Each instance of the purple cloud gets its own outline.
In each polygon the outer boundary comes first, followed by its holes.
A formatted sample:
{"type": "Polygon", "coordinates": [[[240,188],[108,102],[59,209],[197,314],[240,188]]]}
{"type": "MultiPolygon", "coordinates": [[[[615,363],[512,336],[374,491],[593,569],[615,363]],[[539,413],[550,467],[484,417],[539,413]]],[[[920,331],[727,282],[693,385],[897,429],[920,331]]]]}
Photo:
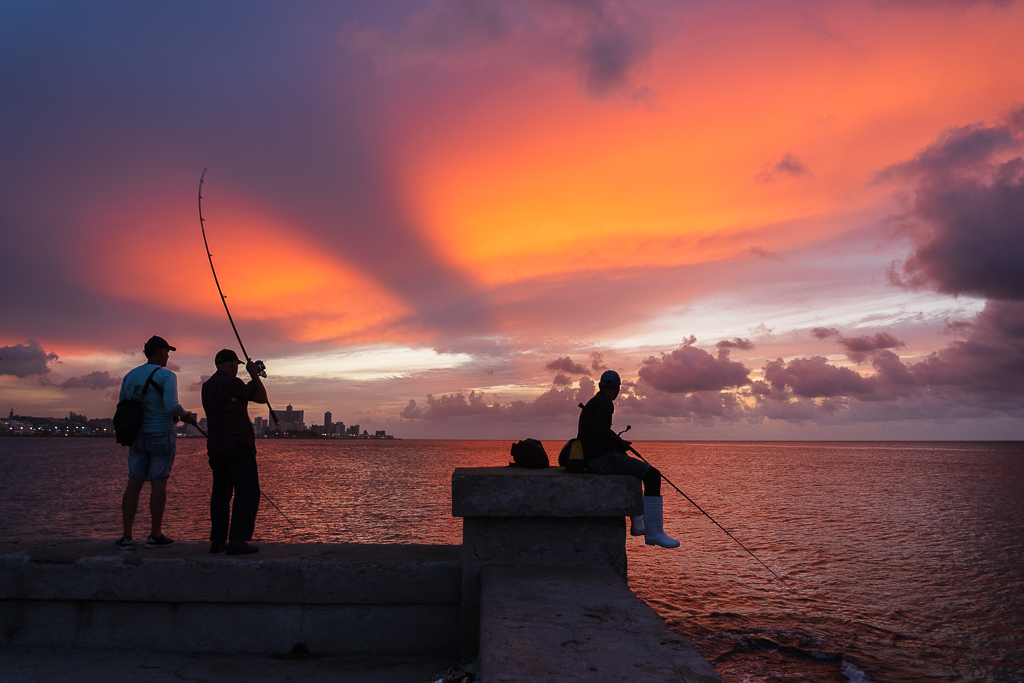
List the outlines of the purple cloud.
{"type": "Polygon", "coordinates": [[[58,360],[58,354],[45,352],[39,343],[34,340],[30,339],[23,344],[0,347],[0,375],[11,375],[22,378],[32,375],[44,375],[50,372],[48,362],[58,360]]]}
{"type": "Polygon", "coordinates": [[[773,183],[777,180],[779,176],[785,176],[793,178],[813,175],[810,171],[796,156],[791,153],[787,153],[779,159],[766,165],[765,170],[756,177],[759,182],[767,184],[773,183]]]}
{"type": "Polygon", "coordinates": [[[121,379],[113,376],[107,371],[96,371],[85,375],[71,378],[58,385],[62,389],[86,389],[98,391],[121,385],[121,379]]]}
{"type": "Polygon", "coordinates": [[[749,384],[749,370],[741,363],[728,360],[729,347],[720,347],[718,358],[694,346],[696,339],[692,336],[685,340],[681,347],[658,358],[651,356],[643,361],[643,365],[638,372],[639,378],[655,389],[671,393],[686,393],[698,391],[715,391],[749,384]]]}
{"type": "Polygon", "coordinates": [[[565,374],[560,372],[554,377],[552,382],[554,386],[566,386],[571,385],[572,381],[571,377],[565,374]]]}
{"type": "Polygon", "coordinates": [[[907,219],[913,250],[902,263],[894,263],[887,274],[891,283],[912,289],[927,288],[954,295],[972,295],[991,299],[1023,300],[1024,294],[1024,229],[1024,158],[1000,159],[1007,152],[1019,149],[1024,141],[1023,108],[1014,111],[999,125],[988,127],[977,124],[948,130],[912,160],[886,168],[877,176],[882,180],[899,176],[916,181],[916,191],[907,219]]]}
{"type": "Polygon", "coordinates": [[[764,367],[764,375],[772,390],[772,397],[776,396],[775,391],[785,394],[787,387],[797,396],[809,398],[863,395],[874,391],[874,382],[849,369],[829,364],[825,357],[816,356],[809,358],[799,358],[791,360],[788,364],[781,358],[768,362],[764,367]]]}
{"type": "Polygon", "coordinates": [[[545,364],[545,369],[552,371],[557,371],[573,375],[589,375],[590,371],[583,365],[573,362],[569,356],[556,359],[545,364]]]}

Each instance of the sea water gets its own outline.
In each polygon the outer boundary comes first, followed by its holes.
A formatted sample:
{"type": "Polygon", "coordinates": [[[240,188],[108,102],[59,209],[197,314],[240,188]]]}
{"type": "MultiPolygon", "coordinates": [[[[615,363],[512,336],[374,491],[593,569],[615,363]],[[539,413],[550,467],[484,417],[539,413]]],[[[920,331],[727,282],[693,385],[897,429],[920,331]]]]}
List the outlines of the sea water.
{"type": "MultiPolygon", "coordinates": [[[[636,448],[745,547],[746,551],[668,484],[664,484],[666,531],[683,542],[675,551],[646,546],[641,538],[627,537],[630,586],[680,633],[691,641],[728,683],[790,681],[1024,681],[1024,443],[874,442],[636,442],[636,448]]],[[[451,472],[455,467],[507,465],[509,441],[266,440],[258,443],[262,487],[281,511],[261,500],[255,540],[387,543],[460,543],[462,521],[451,516],[451,472]]],[[[0,438],[0,540],[114,538],[120,536],[120,501],[126,477],[127,450],[105,438],[0,438]]],[[[207,540],[210,475],[202,439],[181,439],[169,484],[164,532],[180,540],[207,540]]],[[[134,529],[137,539],[149,534],[148,491],[145,487],[134,529]]],[[[561,443],[545,442],[549,454],[556,454],[561,443]]]]}

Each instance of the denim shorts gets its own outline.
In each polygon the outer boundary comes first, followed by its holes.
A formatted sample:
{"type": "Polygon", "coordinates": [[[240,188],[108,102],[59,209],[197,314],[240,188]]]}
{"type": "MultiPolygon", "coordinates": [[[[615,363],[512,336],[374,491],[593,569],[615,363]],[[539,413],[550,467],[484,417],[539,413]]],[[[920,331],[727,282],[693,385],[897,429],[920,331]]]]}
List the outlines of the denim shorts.
{"type": "Polygon", "coordinates": [[[176,438],[174,429],[160,432],[139,433],[133,443],[129,448],[128,476],[133,479],[144,481],[167,478],[175,458],[176,450],[176,438]]]}
{"type": "Polygon", "coordinates": [[[650,468],[650,464],[622,453],[612,452],[596,458],[586,461],[586,469],[589,473],[630,475],[642,480],[650,468]]]}

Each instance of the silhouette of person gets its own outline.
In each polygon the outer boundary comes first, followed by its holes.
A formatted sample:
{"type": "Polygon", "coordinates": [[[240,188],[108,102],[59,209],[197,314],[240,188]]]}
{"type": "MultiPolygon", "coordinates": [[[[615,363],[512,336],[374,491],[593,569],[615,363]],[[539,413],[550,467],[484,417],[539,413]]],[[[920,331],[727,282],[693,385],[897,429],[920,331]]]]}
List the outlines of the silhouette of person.
{"type": "Polygon", "coordinates": [[[119,400],[124,400],[141,393],[144,403],[142,425],[134,441],[129,448],[128,479],[122,502],[123,536],[114,543],[120,550],[133,551],[132,529],[143,484],[149,480],[151,484],[150,508],[152,520],[151,533],[144,544],[147,549],[174,544],[173,540],[162,533],[162,524],[166,503],[166,485],[176,452],[175,423],[180,420],[192,424],[196,423],[178,402],[176,374],[166,368],[170,352],[177,350],[161,337],[153,336],[143,345],[147,363],[133,369],[123,378],[119,400]]]}
{"type": "Polygon", "coordinates": [[[259,547],[250,543],[253,535],[260,494],[254,431],[246,406],[250,402],[268,404],[267,392],[259,376],[259,368],[252,360],[245,364],[251,379],[247,384],[237,377],[239,365],[243,363],[232,349],[223,349],[215,355],[216,373],[202,385],[202,402],[208,425],[208,457],[213,477],[210,505],[211,521],[211,554],[226,550],[229,555],[256,553],[259,547]]]}

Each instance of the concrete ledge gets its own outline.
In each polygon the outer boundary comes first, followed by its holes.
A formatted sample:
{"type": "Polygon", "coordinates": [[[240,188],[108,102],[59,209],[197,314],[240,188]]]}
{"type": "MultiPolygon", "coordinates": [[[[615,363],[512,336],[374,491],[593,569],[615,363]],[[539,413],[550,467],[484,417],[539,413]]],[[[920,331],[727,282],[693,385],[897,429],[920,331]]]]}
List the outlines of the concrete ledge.
{"type": "Polygon", "coordinates": [[[722,683],[712,668],[683,638],[670,631],[656,613],[625,586],[619,577],[608,569],[574,566],[513,566],[491,565],[483,567],[481,601],[480,683],[608,681],[682,681],[688,683],[722,683]]]}
{"type": "Polygon", "coordinates": [[[311,653],[408,654],[435,655],[458,652],[462,607],[458,604],[399,605],[318,605],[186,602],[1,601],[0,606],[0,645],[22,648],[69,646],[99,650],[118,650],[162,652],[287,654],[300,643],[311,653]]]}
{"type": "Polygon", "coordinates": [[[189,602],[240,602],[321,604],[456,603],[461,601],[461,553],[460,546],[340,544],[262,544],[258,554],[242,556],[208,553],[209,543],[180,542],[166,548],[145,549],[140,546],[133,552],[118,551],[110,540],[41,544],[4,544],[0,549],[0,599],[189,602]]]}
{"type": "Polygon", "coordinates": [[[287,653],[299,643],[315,654],[359,653],[452,654],[459,652],[461,628],[462,563],[460,546],[329,544],[261,544],[259,554],[243,556],[210,555],[208,543],[180,542],[166,548],[120,552],[108,541],[0,545],[0,645],[31,647],[71,647],[186,652],[287,653]]]}
{"type": "Polygon", "coordinates": [[[550,467],[542,469],[527,469],[516,467],[455,468],[452,477],[452,514],[456,517],[520,517],[531,516],[554,517],[620,517],[642,514],[643,508],[640,481],[634,477],[617,475],[572,474],[559,467],[550,467]]]}

